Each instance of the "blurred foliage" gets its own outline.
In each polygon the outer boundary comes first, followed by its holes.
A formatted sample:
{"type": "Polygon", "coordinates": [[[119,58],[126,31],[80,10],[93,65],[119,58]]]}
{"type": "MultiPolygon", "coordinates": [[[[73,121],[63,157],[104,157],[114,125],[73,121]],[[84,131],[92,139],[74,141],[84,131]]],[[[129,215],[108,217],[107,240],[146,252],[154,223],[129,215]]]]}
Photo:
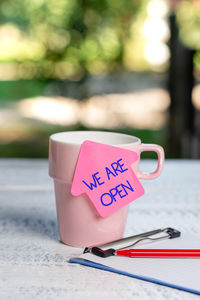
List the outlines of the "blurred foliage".
{"type": "Polygon", "coordinates": [[[182,41],[183,41],[185,45],[193,49],[200,49],[200,2],[198,1],[185,0],[180,2],[178,7],[177,14],[177,19],[179,27],[180,37],[182,41]]]}
{"type": "Polygon", "coordinates": [[[180,2],[178,7],[177,14],[177,19],[179,27],[180,37],[181,41],[189,48],[197,50],[194,56],[194,64],[196,68],[200,71],[200,1],[198,0],[185,0],[180,2]]]}
{"type": "Polygon", "coordinates": [[[6,102],[9,100],[11,101],[26,98],[33,97],[41,95],[43,95],[48,82],[43,80],[38,80],[35,79],[31,80],[26,80],[6,81],[0,81],[0,104],[2,108],[2,103],[6,102]]]}
{"type": "MultiPolygon", "coordinates": [[[[146,5],[149,0],[132,0],[128,1],[124,0],[45,0],[2,0],[0,3],[0,18],[2,26],[0,30],[1,45],[0,50],[0,62],[4,62],[4,70],[8,71],[17,69],[19,78],[50,78],[69,79],[79,80],[88,72],[92,74],[108,72],[119,69],[123,65],[128,66],[127,58],[130,59],[130,47],[132,47],[135,38],[140,45],[143,42],[138,37],[138,27],[144,19],[146,5]],[[12,61],[12,65],[8,64],[12,61]]],[[[136,49],[136,57],[142,57],[140,50],[136,49]]],[[[137,62],[136,67],[138,63],[133,54],[133,61],[137,62]]]]}
{"type": "MultiPolygon", "coordinates": [[[[34,78],[45,79],[61,79],[81,80],[87,74],[103,74],[121,70],[142,71],[150,70],[151,66],[145,56],[145,48],[144,25],[148,12],[148,5],[152,3],[159,8],[159,0],[132,0],[128,1],[123,0],[12,0],[0,0],[0,79],[30,79],[34,78]]],[[[177,11],[177,17],[180,30],[180,36],[184,43],[194,49],[200,49],[199,29],[200,25],[200,6],[199,1],[184,0],[179,3],[177,11]]],[[[200,65],[199,53],[195,59],[195,64],[200,65]]]]}

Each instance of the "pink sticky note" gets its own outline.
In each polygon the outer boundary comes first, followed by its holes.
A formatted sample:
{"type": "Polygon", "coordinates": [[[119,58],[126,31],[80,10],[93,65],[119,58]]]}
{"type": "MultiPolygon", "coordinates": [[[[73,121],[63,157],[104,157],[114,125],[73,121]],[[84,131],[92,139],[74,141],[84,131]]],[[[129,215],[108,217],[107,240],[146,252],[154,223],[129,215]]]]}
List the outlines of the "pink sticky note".
{"type": "Polygon", "coordinates": [[[78,159],[72,184],[71,193],[75,196],[86,193],[101,217],[104,217],[109,215],[115,211],[128,204],[143,195],[144,191],[143,187],[136,176],[131,166],[138,159],[138,155],[136,152],[118,147],[89,141],[85,141],[81,147],[78,159]]]}

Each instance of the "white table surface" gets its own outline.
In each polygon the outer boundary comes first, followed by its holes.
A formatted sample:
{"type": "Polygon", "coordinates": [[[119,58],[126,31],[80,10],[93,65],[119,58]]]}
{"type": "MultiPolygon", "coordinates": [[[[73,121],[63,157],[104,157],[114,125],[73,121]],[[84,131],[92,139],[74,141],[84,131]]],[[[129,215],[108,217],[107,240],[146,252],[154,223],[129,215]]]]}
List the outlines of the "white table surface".
{"type": "MultiPolygon", "coordinates": [[[[48,160],[0,159],[0,300],[17,299],[27,300],[32,299],[60,299],[84,299],[90,300],[107,299],[111,300],[128,299],[149,299],[158,300],[167,299],[173,300],[182,299],[199,299],[199,296],[112,273],[86,267],[76,264],[67,263],[68,258],[80,255],[83,249],[67,246],[60,243],[57,228],[56,214],[54,198],[53,183],[48,176],[48,160]]],[[[125,234],[130,235],[153,229],[171,226],[183,231],[200,234],[200,161],[190,160],[167,160],[162,174],[158,179],[151,181],[142,181],[146,194],[131,204],[125,234]]],[[[142,164],[142,170],[151,170],[155,163],[151,160],[144,160],[142,164]]]]}

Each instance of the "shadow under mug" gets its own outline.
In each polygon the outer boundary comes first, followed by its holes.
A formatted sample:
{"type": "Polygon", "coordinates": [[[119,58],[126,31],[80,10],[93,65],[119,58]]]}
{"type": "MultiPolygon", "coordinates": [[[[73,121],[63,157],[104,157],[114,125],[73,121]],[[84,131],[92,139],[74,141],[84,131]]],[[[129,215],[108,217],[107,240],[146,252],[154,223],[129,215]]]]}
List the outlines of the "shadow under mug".
{"type": "Polygon", "coordinates": [[[49,174],[54,180],[55,195],[57,212],[58,224],[61,241],[66,244],[73,246],[81,247],[99,245],[104,244],[122,238],[126,222],[128,211],[128,205],[121,208],[119,210],[104,218],[100,217],[86,195],[74,196],[71,193],[71,187],[74,173],[81,145],[86,140],[90,140],[96,142],[112,145],[135,151],[140,157],[140,153],[146,151],[152,151],[157,153],[158,160],[157,169],[153,172],[148,174],[140,172],[139,165],[140,159],[133,163],[132,167],[136,175],[140,179],[153,179],[159,176],[162,170],[164,163],[164,151],[161,146],[153,144],[142,144],[140,139],[136,137],[124,134],[100,131],[75,131],[71,132],[62,132],[51,135],[49,143],[49,174]]]}

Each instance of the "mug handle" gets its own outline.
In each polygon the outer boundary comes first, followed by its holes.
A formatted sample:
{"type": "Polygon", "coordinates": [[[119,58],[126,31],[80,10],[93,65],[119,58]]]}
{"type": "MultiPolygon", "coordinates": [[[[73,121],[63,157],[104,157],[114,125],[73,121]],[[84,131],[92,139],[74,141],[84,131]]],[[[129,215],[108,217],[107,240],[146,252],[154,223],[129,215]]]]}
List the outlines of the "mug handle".
{"type": "Polygon", "coordinates": [[[140,149],[139,148],[140,153],[146,151],[152,151],[157,153],[158,161],[157,167],[155,171],[151,173],[142,173],[139,169],[136,176],[140,179],[152,180],[151,179],[157,178],[160,174],[163,168],[164,164],[164,159],[165,157],[163,148],[161,146],[154,144],[141,144],[140,149]]]}

